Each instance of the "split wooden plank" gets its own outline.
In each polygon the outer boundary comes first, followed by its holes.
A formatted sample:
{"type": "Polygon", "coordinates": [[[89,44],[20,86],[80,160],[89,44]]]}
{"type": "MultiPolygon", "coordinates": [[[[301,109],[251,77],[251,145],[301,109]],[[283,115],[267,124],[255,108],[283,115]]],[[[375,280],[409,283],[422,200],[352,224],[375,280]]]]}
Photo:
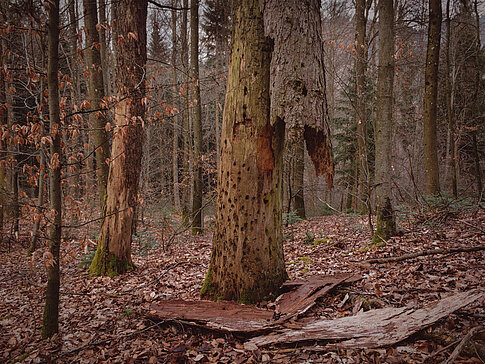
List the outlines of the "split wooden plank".
{"type": "Polygon", "coordinates": [[[233,302],[192,301],[174,300],[161,301],[151,305],[148,317],[156,321],[173,319],[192,326],[200,326],[208,329],[235,333],[260,334],[277,327],[293,318],[297,318],[315,305],[316,301],[337,285],[346,282],[350,283],[362,278],[360,276],[344,273],[346,274],[325,275],[313,276],[305,279],[284,283],[283,288],[293,288],[293,290],[285,293],[278,297],[276,301],[276,311],[258,308],[250,305],[243,305],[233,302]],[[278,321],[274,318],[278,316],[278,321]]]}
{"type": "Polygon", "coordinates": [[[224,331],[235,333],[254,333],[264,329],[273,321],[274,311],[255,307],[250,305],[242,305],[234,302],[224,301],[219,302],[205,301],[197,301],[167,300],[151,305],[150,311],[148,317],[156,321],[174,319],[190,325],[203,326],[209,329],[224,331]]]}
{"type": "Polygon", "coordinates": [[[415,309],[411,307],[393,308],[387,308],[369,311],[356,315],[333,320],[327,320],[313,321],[296,330],[288,329],[281,330],[280,332],[253,338],[250,342],[262,346],[273,344],[286,344],[304,341],[327,340],[344,341],[330,345],[342,348],[374,348],[394,344],[405,339],[414,333],[433,324],[440,319],[484,296],[484,292],[479,290],[472,290],[448,297],[427,305],[420,309],[415,309]]]}
{"type": "Polygon", "coordinates": [[[276,313],[282,315],[279,322],[291,320],[289,319],[300,317],[315,305],[318,299],[322,297],[337,285],[346,282],[352,282],[361,279],[361,277],[353,274],[339,274],[335,275],[322,275],[312,276],[303,280],[293,281],[284,284],[283,287],[292,287],[296,286],[296,288],[279,296],[275,301],[276,307],[276,313]]]}

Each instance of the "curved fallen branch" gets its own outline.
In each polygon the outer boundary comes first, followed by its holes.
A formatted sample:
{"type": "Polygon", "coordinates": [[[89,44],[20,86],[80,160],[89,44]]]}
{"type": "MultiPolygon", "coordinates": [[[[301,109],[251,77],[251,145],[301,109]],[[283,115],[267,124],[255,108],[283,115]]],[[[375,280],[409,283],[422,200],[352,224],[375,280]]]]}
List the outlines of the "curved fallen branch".
{"type": "Polygon", "coordinates": [[[479,245],[477,246],[467,247],[463,247],[444,249],[434,249],[411,253],[393,257],[377,258],[370,259],[358,262],[360,264],[368,264],[372,263],[381,264],[385,263],[398,262],[422,256],[426,256],[440,254],[454,254],[464,252],[469,252],[480,251],[485,250],[485,245],[479,245]]]}

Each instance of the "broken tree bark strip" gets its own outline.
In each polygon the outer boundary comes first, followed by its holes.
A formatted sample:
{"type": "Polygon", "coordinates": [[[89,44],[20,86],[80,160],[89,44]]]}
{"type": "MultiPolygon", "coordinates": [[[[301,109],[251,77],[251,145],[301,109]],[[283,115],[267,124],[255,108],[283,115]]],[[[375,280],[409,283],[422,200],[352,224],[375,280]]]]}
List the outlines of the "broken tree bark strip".
{"type": "Polygon", "coordinates": [[[296,289],[281,295],[276,301],[277,308],[276,312],[282,314],[279,320],[274,320],[275,311],[263,309],[248,305],[243,305],[233,302],[223,301],[219,302],[205,301],[194,301],[172,300],[162,301],[151,305],[148,317],[156,321],[171,319],[175,319],[192,326],[204,327],[208,329],[236,333],[257,334],[277,327],[293,318],[302,314],[315,305],[316,301],[337,285],[345,282],[350,283],[361,279],[360,275],[345,273],[342,274],[313,276],[305,279],[286,282],[283,287],[296,289]]]}
{"type": "Polygon", "coordinates": [[[405,254],[401,256],[390,257],[382,258],[378,258],[370,259],[358,262],[359,264],[372,263],[382,264],[383,263],[397,262],[418,257],[439,254],[453,254],[463,252],[469,252],[480,251],[485,250],[485,245],[477,245],[479,246],[467,247],[462,247],[446,249],[434,249],[413,253],[405,254]]]}
{"type": "Polygon", "coordinates": [[[274,344],[285,344],[312,340],[345,340],[339,343],[330,345],[342,348],[374,348],[394,344],[403,340],[418,331],[431,325],[442,318],[482,297],[485,292],[478,290],[472,290],[451,296],[425,306],[417,310],[411,307],[389,308],[368,311],[355,316],[351,316],[333,320],[316,320],[305,325],[301,329],[295,330],[286,329],[278,333],[256,337],[249,341],[260,346],[274,344]]]}
{"type": "Polygon", "coordinates": [[[189,324],[193,321],[197,327],[202,325],[210,329],[243,333],[253,333],[264,329],[270,325],[274,315],[274,311],[263,309],[248,305],[242,305],[234,302],[224,301],[220,302],[204,301],[167,300],[151,305],[150,311],[148,317],[157,321],[169,319],[176,319],[189,324]]]}
{"type": "Polygon", "coordinates": [[[283,285],[283,287],[293,286],[297,285],[297,288],[289,292],[287,292],[279,296],[275,302],[276,306],[276,312],[285,315],[277,322],[283,322],[302,315],[315,305],[317,300],[328,292],[337,285],[347,281],[348,282],[360,279],[362,277],[351,274],[339,274],[341,275],[327,276],[312,276],[307,279],[288,283],[283,285]]]}

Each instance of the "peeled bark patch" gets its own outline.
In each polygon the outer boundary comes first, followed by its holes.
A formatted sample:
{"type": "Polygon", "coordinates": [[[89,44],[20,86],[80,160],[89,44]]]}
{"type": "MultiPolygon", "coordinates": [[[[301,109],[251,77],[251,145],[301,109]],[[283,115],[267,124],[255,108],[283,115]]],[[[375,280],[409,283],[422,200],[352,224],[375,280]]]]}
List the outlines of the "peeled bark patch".
{"type": "Polygon", "coordinates": [[[271,63],[270,91],[271,95],[271,119],[274,124],[278,118],[283,120],[290,131],[289,136],[291,141],[293,132],[304,129],[304,135],[307,145],[307,149],[315,168],[317,175],[322,175],[326,177],[328,185],[332,185],[334,172],[331,148],[329,124],[329,116],[325,93],[326,89],[325,72],[323,57],[323,44],[321,32],[320,1],[314,0],[304,0],[300,1],[288,0],[265,0],[262,5],[264,16],[265,33],[273,40],[273,49],[271,63]]]}

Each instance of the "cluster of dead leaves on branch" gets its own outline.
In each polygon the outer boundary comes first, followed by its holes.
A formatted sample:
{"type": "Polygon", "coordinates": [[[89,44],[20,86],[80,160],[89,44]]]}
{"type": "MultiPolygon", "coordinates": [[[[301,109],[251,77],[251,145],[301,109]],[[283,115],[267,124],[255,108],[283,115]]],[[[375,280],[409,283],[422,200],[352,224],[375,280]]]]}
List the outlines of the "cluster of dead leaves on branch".
{"type": "MultiPolygon", "coordinates": [[[[343,358],[348,363],[371,362],[405,363],[410,362],[440,362],[449,358],[456,362],[469,363],[484,363],[485,335],[481,329],[485,320],[485,300],[483,296],[409,337],[394,344],[364,349],[349,347],[329,347],[334,341],[311,340],[287,345],[283,342],[261,345],[254,335],[210,329],[205,324],[195,328],[178,319],[166,319],[160,322],[148,318],[153,305],[172,300],[196,301],[208,266],[212,233],[194,237],[185,232],[177,237],[166,251],[161,244],[152,246],[148,251],[134,247],[134,260],[138,269],[119,277],[89,277],[78,264],[83,254],[80,243],[63,244],[63,260],[61,283],[60,333],[50,340],[41,341],[40,334],[46,277],[42,251],[36,254],[33,262],[26,255],[27,242],[1,245],[0,263],[0,362],[10,363],[17,362],[39,363],[48,362],[71,363],[125,362],[129,363],[188,362],[254,363],[265,362],[283,363],[294,362],[340,362],[343,358]],[[456,358],[451,354],[457,347],[456,358]]],[[[301,281],[313,276],[343,275],[359,276],[359,280],[331,287],[298,319],[307,322],[357,317],[373,310],[413,307],[417,310],[454,294],[483,289],[485,278],[484,251],[445,252],[451,248],[479,246],[485,239],[485,210],[480,209],[450,216],[444,224],[431,225],[399,223],[403,233],[379,247],[369,246],[370,238],[365,217],[353,215],[314,217],[293,225],[290,239],[285,240],[285,257],[290,278],[294,281],[301,281]],[[443,253],[412,257],[402,261],[381,264],[371,263],[373,258],[391,257],[443,248],[443,253]]],[[[138,228],[152,234],[152,240],[162,239],[152,223],[138,228]]],[[[265,302],[258,308],[264,310],[276,308],[272,302],[265,302]]],[[[143,244],[143,234],[137,242],[143,244]]]]}

